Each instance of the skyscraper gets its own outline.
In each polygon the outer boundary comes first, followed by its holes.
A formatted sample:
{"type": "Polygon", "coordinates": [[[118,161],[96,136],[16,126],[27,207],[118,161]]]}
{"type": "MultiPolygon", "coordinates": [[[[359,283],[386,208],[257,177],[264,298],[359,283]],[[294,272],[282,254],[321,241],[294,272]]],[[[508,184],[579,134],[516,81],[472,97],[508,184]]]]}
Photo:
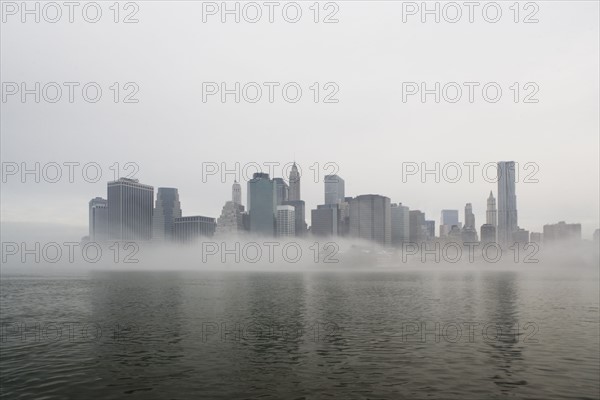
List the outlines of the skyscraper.
{"type": "Polygon", "coordinates": [[[481,243],[484,244],[491,243],[496,241],[496,227],[491,224],[487,223],[482,225],[480,229],[481,237],[481,243]]]}
{"type": "Polygon", "coordinates": [[[142,184],[136,179],[120,178],[119,180],[107,183],[108,223],[108,227],[110,239],[119,240],[151,240],[152,234],[154,187],[148,185],[142,184]]]}
{"type": "Polygon", "coordinates": [[[305,215],[305,202],[302,200],[291,201],[289,200],[283,202],[282,205],[286,205],[293,206],[295,210],[295,236],[302,236],[306,235],[307,227],[305,215]]]}
{"type": "Polygon", "coordinates": [[[209,237],[214,235],[216,226],[215,219],[213,218],[201,216],[188,216],[182,217],[174,218],[173,225],[173,235],[175,240],[181,242],[187,242],[195,240],[201,237],[209,237]]]}
{"type": "Polygon", "coordinates": [[[450,210],[446,209],[441,211],[440,232],[440,238],[446,237],[454,226],[460,227],[459,218],[459,210],[450,210]]]}
{"type": "Polygon", "coordinates": [[[425,241],[427,237],[426,233],[425,214],[418,210],[409,210],[409,238],[410,242],[415,243],[419,243],[425,241]]]}
{"type": "Polygon", "coordinates": [[[242,200],[241,185],[235,180],[232,186],[232,200],[234,204],[238,204],[241,205],[242,203],[241,198],[242,200]]]}
{"type": "Polygon", "coordinates": [[[391,242],[393,246],[398,246],[405,242],[409,242],[409,208],[399,203],[398,204],[394,203],[395,204],[391,204],[391,242]]]}
{"type": "Polygon", "coordinates": [[[512,235],[518,228],[516,195],[515,188],[515,163],[512,161],[503,161],[498,163],[498,210],[497,233],[497,240],[502,245],[509,245],[512,241],[512,235]]]}
{"type": "Polygon", "coordinates": [[[431,240],[435,238],[435,221],[433,220],[426,220],[425,222],[426,238],[427,240],[431,240]]]}
{"type": "Polygon", "coordinates": [[[472,210],[472,204],[470,203],[466,203],[465,210],[465,223],[464,228],[468,229],[475,230],[475,217],[472,210]]]}
{"type": "Polygon", "coordinates": [[[221,214],[217,221],[216,233],[220,235],[225,234],[234,234],[239,233],[245,230],[244,225],[244,206],[233,201],[227,201],[223,207],[221,214]]]}
{"type": "Polygon", "coordinates": [[[268,236],[274,236],[275,230],[276,198],[275,183],[269,178],[269,174],[265,173],[254,173],[253,178],[248,183],[248,201],[250,224],[250,233],[268,236]]]}
{"type": "Polygon", "coordinates": [[[277,205],[281,205],[286,201],[288,200],[288,184],[281,178],[274,178],[273,181],[275,185],[276,197],[276,203],[277,205]]]}
{"type": "Polygon", "coordinates": [[[178,191],[176,188],[158,188],[153,217],[153,239],[158,241],[171,240],[173,235],[173,222],[174,218],[182,217],[182,211],[180,205],[178,191]]]}
{"type": "Polygon", "coordinates": [[[486,221],[486,223],[495,227],[497,226],[497,217],[496,200],[493,195],[492,191],[490,191],[490,194],[487,200],[486,221]]]}
{"type": "Polygon", "coordinates": [[[339,232],[340,216],[340,209],[338,204],[326,204],[324,205],[318,205],[316,209],[311,210],[311,233],[316,236],[337,236],[339,232]]]}
{"type": "Polygon", "coordinates": [[[96,197],[89,202],[89,239],[92,241],[100,241],[108,239],[108,204],[107,200],[100,197],[96,197]]]}
{"type": "Polygon", "coordinates": [[[277,205],[276,229],[277,235],[279,237],[291,237],[295,236],[295,207],[288,205],[277,205]]]}
{"type": "Polygon", "coordinates": [[[296,201],[301,200],[300,181],[300,175],[297,167],[294,161],[289,177],[289,190],[288,201],[296,201]]]}
{"type": "Polygon", "coordinates": [[[350,201],[350,235],[359,238],[374,241],[382,245],[391,245],[391,215],[390,198],[378,195],[369,194],[367,195],[361,195],[354,198],[350,201]]]}
{"type": "Polygon", "coordinates": [[[324,184],[325,204],[337,204],[343,202],[345,197],[345,183],[343,179],[337,175],[325,175],[324,180],[324,184]]]}

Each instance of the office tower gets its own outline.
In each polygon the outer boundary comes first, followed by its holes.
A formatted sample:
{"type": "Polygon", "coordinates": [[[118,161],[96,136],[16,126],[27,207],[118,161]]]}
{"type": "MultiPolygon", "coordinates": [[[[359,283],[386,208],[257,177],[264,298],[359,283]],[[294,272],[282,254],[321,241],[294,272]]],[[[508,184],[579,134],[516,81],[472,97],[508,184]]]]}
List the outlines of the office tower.
{"type": "Polygon", "coordinates": [[[232,200],[234,204],[237,204],[241,205],[242,203],[241,198],[242,200],[241,185],[236,181],[235,180],[232,186],[232,200]]]}
{"type": "Polygon", "coordinates": [[[426,240],[425,214],[418,210],[409,210],[409,241],[412,243],[418,243],[422,242],[426,240]]]}
{"type": "Polygon", "coordinates": [[[511,243],[528,243],[529,241],[529,231],[521,228],[518,228],[512,233],[511,238],[511,243]]]}
{"type": "Polygon", "coordinates": [[[89,202],[89,240],[94,241],[102,241],[108,239],[108,204],[107,200],[100,197],[96,197],[89,202]]]}
{"type": "Polygon", "coordinates": [[[311,210],[311,233],[316,236],[336,236],[339,234],[340,216],[341,212],[338,204],[326,204],[324,205],[318,205],[316,209],[311,210]]]}
{"type": "Polygon", "coordinates": [[[158,188],[155,204],[153,219],[153,240],[163,241],[166,240],[171,240],[173,235],[173,222],[174,218],[181,217],[182,213],[179,200],[178,190],[174,188],[158,188]]]}
{"type": "Polygon", "coordinates": [[[435,221],[431,220],[426,220],[425,222],[426,238],[427,240],[431,240],[435,238],[435,221]]]}
{"type": "Polygon", "coordinates": [[[120,178],[119,180],[107,183],[108,225],[110,239],[117,240],[150,240],[152,236],[154,187],[142,184],[136,179],[120,178]]]}
{"type": "Polygon", "coordinates": [[[440,232],[440,238],[446,237],[449,233],[453,225],[454,226],[460,227],[459,218],[459,214],[458,210],[450,210],[446,209],[441,211],[440,232]]]}
{"type": "Polygon", "coordinates": [[[530,235],[530,241],[538,244],[542,243],[542,239],[543,237],[542,233],[538,232],[531,232],[530,235]]]}
{"type": "Polygon", "coordinates": [[[465,223],[464,228],[468,229],[475,230],[475,217],[472,210],[472,205],[471,203],[467,203],[465,207],[465,223]]]}
{"type": "Polygon", "coordinates": [[[294,206],[295,212],[295,236],[304,236],[307,230],[307,226],[305,216],[305,202],[301,200],[292,201],[288,200],[289,201],[284,201],[282,205],[294,206]]]}
{"type": "Polygon", "coordinates": [[[345,184],[343,179],[337,175],[325,175],[324,180],[325,200],[325,204],[337,204],[343,202],[345,197],[345,184]]]}
{"type": "Polygon", "coordinates": [[[276,203],[277,205],[281,205],[286,201],[288,201],[288,184],[281,178],[274,178],[273,181],[275,186],[276,196],[276,203]]]}
{"type": "Polygon", "coordinates": [[[390,199],[383,196],[370,194],[368,195],[360,195],[351,200],[350,205],[350,235],[359,238],[374,241],[382,245],[391,245],[391,214],[390,199]]]}
{"type": "Polygon", "coordinates": [[[276,196],[275,185],[267,173],[254,173],[253,178],[248,183],[248,201],[250,224],[250,233],[268,236],[274,236],[275,230],[276,196]]]}
{"type": "Polygon", "coordinates": [[[394,203],[395,204],[391,204],[391,245],[398,246],[405,242],[409,242],[409,208],[399,203],[398,204],[394,203]]]}
{"type": "Polygon", "coordinates": [[[487,223],[482,225],[480,230],[481,238],[481,243],[483,244],[492,243],[496,241],[496,227],[491,224],[487,223]]]}
{"type": "Polygon", "coordinates": [[[234,234],[239,233],[245,230],[244,225],[244,206],[233,201],[227,201],[223,207],[221,214],[217,221],[216,233],[220,235],[229,234],[234,234]]]}
{"type": "Polygon", "coordinates": [[[215,219],[213,218],[201,216],[188,216],[184,217],[174,218],[173,227],[173,236],[176,241],[181,242],[187,242],[195,240],[202,237],[210,237],[214,235],[216,226],[215,219]]]}
{"type": "Polygon", "coordinates": [[[563,221],[561,221],[556,224],[552,224],[544,225],[543,230],[543,235],[544,243],[549,243],[559,241],[564,241],[581,240],[581,224],[568,224],[563,221]]]}
{"type": "Polygon", "coordinates": [[[496,200],[493,195],[491,190],[490,194],[487,200],[486,220],[486,224],[489,224],[494,226],[495,228],[497,225],[497,217],[496,200]]]}
{"type": "Polygon", "coordinates": [[[512,160],[505,162],[498,162],[498,210],[497,233],[497,240],[502,245],[509,245],[512,239],[512,233],[518,229],[517,210],[515,186],[515,164],[512,160]]]}
{"type": "Polygon", "coordinates": [[[350,225],[350,201],[353,199],[350,197],[345,197],[343,201],[338,204],[338,206],[340,213],[340,218],[338,226],[338,236],[345,236],[349,235],[350,225]]]}
{"type": "Polygon", "coordinates": [[[290,205],[277,205],[276,227],[277,237],[291,237],[295,236],[295,208],[290,205]]]}
{"type": "Polygon", "coordinates": [[[297,167],[294,161],[289,177],[289,190],[288,201],[297,201],[301,200],[300,183],[300,175],[297,167]]]}

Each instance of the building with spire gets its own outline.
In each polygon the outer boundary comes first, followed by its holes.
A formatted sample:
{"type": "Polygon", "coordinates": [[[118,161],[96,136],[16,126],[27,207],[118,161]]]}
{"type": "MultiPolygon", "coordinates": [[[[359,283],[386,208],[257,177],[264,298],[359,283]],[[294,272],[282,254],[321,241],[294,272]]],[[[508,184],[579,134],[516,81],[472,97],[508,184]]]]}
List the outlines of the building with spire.
{"type": "Polygon", "coordinates": [[[496,200],[493,195],[492,191],[490,191],[490,194],[487,200],[486,220],[486,224],[491,225],[495,227],[497,226],[497,217],[496,200]]]}
{"type": "Polygon", "coordinates": [[[300,179],[300,175],[297,167],[294,161],[289,177],[289,184],[288,201],[297,201],[301,200],[300,179]]]}

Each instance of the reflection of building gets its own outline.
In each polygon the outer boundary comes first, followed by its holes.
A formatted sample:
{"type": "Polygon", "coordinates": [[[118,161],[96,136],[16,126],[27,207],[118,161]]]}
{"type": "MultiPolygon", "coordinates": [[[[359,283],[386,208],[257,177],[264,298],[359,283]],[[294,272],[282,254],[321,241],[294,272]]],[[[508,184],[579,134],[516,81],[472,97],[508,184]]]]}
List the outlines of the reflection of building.
{"type": "Polygon", "coordinates": [[[337,175],[325,175],[324,179],[325,195],[325,204],[336,204],[340,203],[344,201],[345,193],[345,183],[343,179],[337,175]]]}
{"type": "Polygon", "coordinates": [[[318,205],[316,209],[311,210],[311,233],[316,236],[337,236],[339,233],[340,215],[341,213],[338,204],[326,204],[324,205],[318,205]]]}
{"type": "Polygon", "coordinates": [[[275,225],[276,197],[275,185],[273,181],[269,179],[269,175],[265,173],[254,173],[253,178],[248,183],[248,204],[250,219],[250,229],[251,233],[269,236],[274,236],[275,225]]]}
{"type": "Polygon", "coordinates": [[[414,243],[418,243],[422,242],[426,240],[425,214],[418,210],[409,210],[409,238],[410,242],[414,243]]]}
{"type": "Polygon", "coordinates": [[[175,218],[173,224],[173,235],[175,240],[181,242],[186,242],[195,240],[201,237],[207,237],[214,236],[216,224],[214,218],[199,216],[187,216],[183,217],[175,218]]]}
{"type": "Polygon", "coordinates": [[[120,178],[119,180],[108,183],[107,188],[108,196],[107,200],[108,208],[108,227],[110,239],[119,240],[150,240],[152,236],[154,187],[142,184],[136,179],[120,178]]]}
{"type": "Polygon", "coordinates": [[[409,208],[399,203],[397,204],[391,204],[391,244],[397,246],[409,241],[409,208]]]}
{"type": "Polygon", "coordinates": [[[581,224],[568,224],[563,221],[554,224],[544,225],[543,230],[543,238],[545,243],[556,241],[569,240],[581,240],[581,224]]]}
{"type": "Polygon", "coordinates": [[[513,232],[518,230],[517,208],[515,186],[516,181],[515,176],[515,164],[512,160],[506,162],[498,162],[498,210],[497,233],[497,239],[500,244],[507,245],[511,242],[513,232]]]}
{"type": "Polygon", "coordinates": [[[244,225],[244,206],[243,206],[232,201],[227,201],[223,207],[221,214],[217,221],[216,232],[218,234],[232,234],[239,233],[245,230],[244,225]]]}
{"type": "Polygon", "coordinates": [[[277,205],[276,228],[276,232],[278,237],[291,237],[295,235],[295,208],[290,205],[277,205]]]}
{"type": "Polygon", "coordinates": [[[173,222],[174,218],[181,217],[182,213],[179,200],[178,190],[174,188],[158,188],[153,217],[153,239],[160,241],[172,239],[173,231],[173,222]]]}
{"type": "Polygon", "coordinates": [[[481,242],[485,244],[486,243],[491,243],[496,241],[496,228],[493,224],[486,223],[481,226],[481,242]]]}
{"type": "Polygon", "coordinates": [[[391,222],[390,199],[384,196],[368,194],[370,195],[361,195],[354,198],[350,201],[350,235],[359,238],[374,241],[382,245],[389,245],[391,242],[391,222]]]}
{"type": "Polygon", "coordinates": [[[108,204],[107,200],[100,197],[96,197],[89,202],[89,240],[94,241],[102,241],[108,239],[108,204]]]}
{"type": "Polygon", "coordinates": [[[293,201],[289,200],[288,201],[284,201],[282,205],[294,206],[295,212],[295,236],[302,236],[306,235],[307,227],[305,215],[305,202],[301,200],[297,200],[293,201]]]}

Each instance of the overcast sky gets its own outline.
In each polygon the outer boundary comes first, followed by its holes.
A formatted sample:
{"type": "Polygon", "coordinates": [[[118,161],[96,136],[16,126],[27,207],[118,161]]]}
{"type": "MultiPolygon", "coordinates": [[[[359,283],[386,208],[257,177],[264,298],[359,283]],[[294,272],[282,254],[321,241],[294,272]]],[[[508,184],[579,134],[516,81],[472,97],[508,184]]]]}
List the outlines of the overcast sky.
{"type": "MultiPolygon", "coordinates": [[[[480,166],[475,168],[474,183],[465,176],[456,183],[436,182],[431,174],[423,184],[418,174],[402,181],[403,163],[481,163],[513,160],[521,163],[522,179],[530,172],[540,182],[516,184],[519,226],[539,232],[545,223],[581,222],[586,239],[599,227],[599,2],[538,2],[537,23],[515,23],[510,1],[501,5],[503,15],[497,24],[484,21],[480,7],[474,11],[475,23],[469,23],[465,14],[458,23],[420,21],[419,13],[403,23],[402,2],[336,2],[338,23],[313,23],[312,2],[301,3],[302,17],[298,23],[285,22],[278,7],[270,24],[265,14],[258,23],[221,23],[218,13],[203,23],[201,2],[138,2],[137,24],[114,23],[110,3],[102,3],[102,18],[95,24],[84,21],[78,8],[72,24],[65,14],[58,23],[20,22],[20,15],[5,14],[1,29],[1,81],[18,83],[81,82],[70,104],[66,87],[57,104],[9,95],[1,104],[1,157],[6,169],[7,163],[98,163],[102,168],[102,180],[90,184],[81,177],[81,167],[75,167],[75,183],[69,183],[65,174],[59,183],[33,182],[33,177],[8,176],[2,186],[2,225],[26,222],[68,225],[73,232],[87,233],[87,202],[94,196],[106,197],[106,182],[113,179],[111,164],[133,162],[139,167],[135,177],[152,186],[178,187],[184,215],[218,216],[225,201],[230,199],[233,175],[223,184],[219,174],[202,179],[202,162],[214,162],[232,169],[235,163],[297,162],[302,170],[302,196],[310,210],[323,202],[322,174],[333,171],[323,165],[334,162],[345,181],[347,197],[376,192],[424,213],[439,224],[441,209],[459,209],[462,222],[465,202],[473,203],[477,226],[484,223],[486,200],[491,189],[497,197],[496,185],[485,180],[480,166]],[[268,101],[265,87],[258,103],[234,102],[231,95],[224,104],[215,95],[202,102],[202,82],[226,82],[231,89],[235,82],[298,82],[304,93],[297,103],[286,103],[277,87],[273,104],[268,101]],[[430,95],[423,104],[417,94],[402,102],[403,82],[427,82],[431,89],[435,82],[479,82],[473,103],[468,102],[466,86],[461,101],[435,103],[430,95]],[[114,103],[110,86],[119,81],[121,97],[132,91],[122,86],[133,81],[139,88],[138,103],[114,103]],[[104,93],[96,104],[82,100],[81,85],[97,81],[104,93]],[[480,86],[494,81],[504,90],[498,103],[484,101],[480,86]],[[337,84],[336,103],[323,103],[327,81],[337,84]],[[524,87],[529,81],[537,84],[536,103],[522,102],[535,86],[524,87]],[[321,101],[315,104],[310,86],[319,81],[321,101]],[[512,85],[519,82],[519,103],[514,103],[512,85]],[[535,163],[540,170],[525,169],[525,163],[535,163]],[[315,179],[315,163],[321,175],[315,179]]],[[[318,19],[336,10],[323,5],[318,19]]],[[[535,9],[520,10],[520,21],[535,9]]],[[[246,203],[246,182],[242,182],[243,198],[246,203]]],[[[120,19],[135,10],[121,10],[120,19]]]]}

